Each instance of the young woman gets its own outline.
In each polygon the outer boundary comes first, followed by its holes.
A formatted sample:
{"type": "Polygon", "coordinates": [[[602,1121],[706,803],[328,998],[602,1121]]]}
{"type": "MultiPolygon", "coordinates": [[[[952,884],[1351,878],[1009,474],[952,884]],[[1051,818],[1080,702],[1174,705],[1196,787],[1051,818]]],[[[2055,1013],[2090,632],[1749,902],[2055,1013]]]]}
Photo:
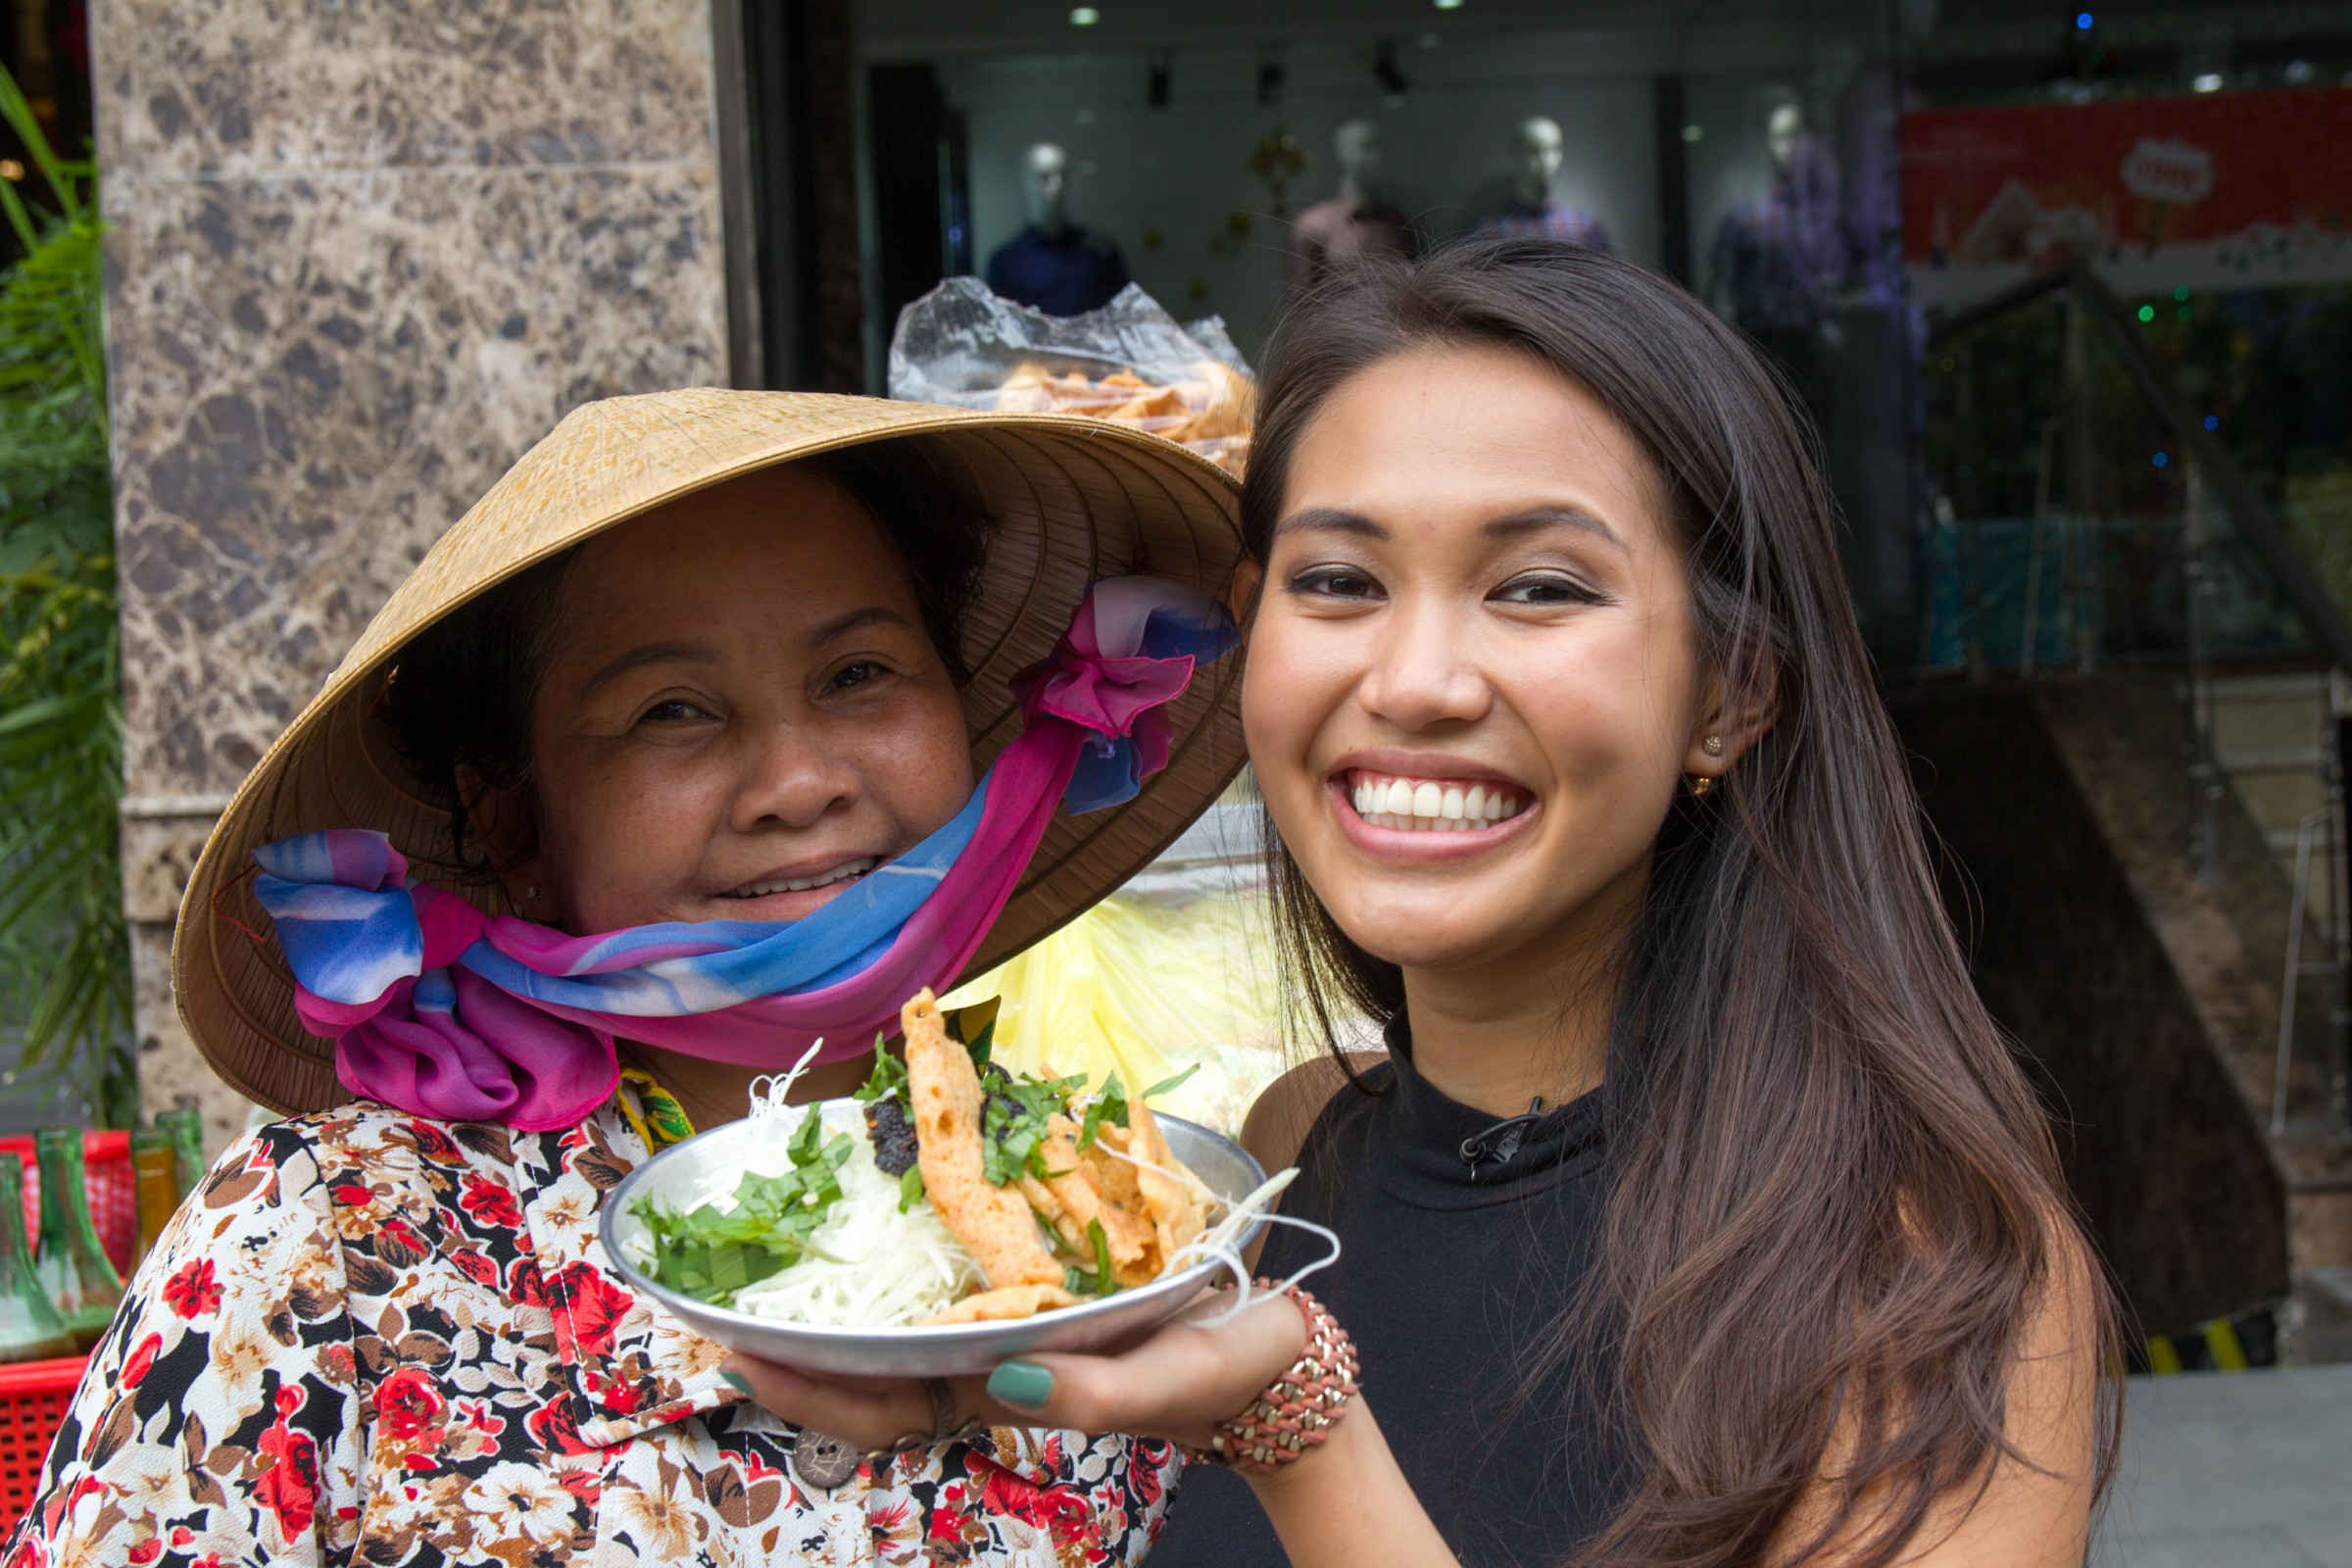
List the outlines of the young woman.
{"type": "MultiPolygon", "coordinates": [[[[1338,1055],[1289,1074],[1255,1107],[1248,1137],[1266,1165],[1298,1164],[1284,1211],[1336,1229],[1346,1252],[1314,1285],[1360,1355],[1360,1396],[1350,1400],[1328,1342],[1300,1353],[1308,1315],[1279,1298],[1216,1326],[1179,1323],[1120,1355],[1010,1361],[967,1396],[1054,1421],[1206,1442],[1267,1437],[1242,1410],[1266,1388],[1327,1440],[1261,1473],[1190,1472],[1154,1563],[1293,1564],[2080,1564],[2112,1436],[2109,1305],[2060,1185],[2042,1112],[1976,996],[1936,895],[1901,756],[1875,694],[1840,573],[1829,500],[1787,396],[1745,344],[1672,284],[1591,250],[1504,239],[1344,276],[1293,312],[1271,356],[1244,505],[1245,731],[1273,828],[1272,886],[1308,1015],[1324,1032],[1354,1009],[1386,1026],[1387,1061],[1338,1055]]],[[[771,1408],[851,1433],[904,1424],[909,1392],[734,1364],[771,1408]]],[[[1319,1240],[1277,1230],[1258,1266],[1279,1280],[1320,1253],[1319,1240]]]]}
{"type": "Polygon", "coordinates": [[[649,1150],[745,1113],[753,1075],[785,1070],[825,1035],[806,1095],[846,1094],[904,997],[1014,950],[1122,881],[1218,793],[1240,761],[1214,598],[1238,555],[1232,484],[1211,466],[1151,438],[1077,419],[993,416],[855,399],[705,391],[617,400],[577,411],[439,542],[232,803],[193,877],[174,951],[178,1002],[198,1046],[234,1086],[294,1115],[232,1146],[147,1260],[76,1396],[6,1564],[231,1564],[912,1562],[945,1530],[967,1562],[1044,1567],[1140,1557],[1176,1464],[1165,1443],[1002,1427],[957,1442],[928,1413],[867,1454],[766,1420],[717,1374],[723,1352],[621,1282],[598,1241],[604,1197],[649,1150]],[[1094,582],[1099,559],[1183,574],[1094,582]],[[1111,725],[1066,680],[1118,700],[1111,725]]]}

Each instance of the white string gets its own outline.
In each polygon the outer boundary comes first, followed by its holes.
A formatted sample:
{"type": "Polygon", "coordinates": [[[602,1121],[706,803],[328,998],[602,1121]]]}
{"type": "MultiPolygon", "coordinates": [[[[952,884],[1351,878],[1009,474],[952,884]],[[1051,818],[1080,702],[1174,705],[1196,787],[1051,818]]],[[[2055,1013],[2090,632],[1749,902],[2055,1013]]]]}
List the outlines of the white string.
{"type": "Polygon", "coordinates": [[[781,1114],[789,1108],[788,1097],[795,1082],[813,1061],[824,1044],[823,1037],[817,1037],[788,1072],[779,1077],[771,1074],[760,1074],[752,1079],[749,1088],[750,1098],[749,1116],[756,1119],[781,1114]]]}
{"type": "Polygon", "coordinates": [[[1275,1295],[1292,1289],[1305,1278],[1338,1262],[1343,1250],[1341,1240],[1330,1227],[1269,1210],[1266,1205],[1298,1176],[1295,1165],[1275,1174],[1247,1196],[1229,1204],[1190,1171],[1173,1171],[1102,1144],[1103,1152],[1142,1169],[1148,1169],[1170,1179],[1185,1180],[1228,1211],[1219,1223],[1180,1250],[1163,1264],[1160,1277],[1165,1278],[1197,1258],[1214,1259],[1234,1276],[1237,1298],[1231,1306],[1199,1321],[1199,1326],[1214,1328],[1231,1321],[1251,1304],[1255,1289],[1247,1263],[1234,1242],[1251,1219],[1304,1230],[1325,1240],[1330,1250],[1325,1257],[1307,1262],[1274,1288],[1275,1295]]]}

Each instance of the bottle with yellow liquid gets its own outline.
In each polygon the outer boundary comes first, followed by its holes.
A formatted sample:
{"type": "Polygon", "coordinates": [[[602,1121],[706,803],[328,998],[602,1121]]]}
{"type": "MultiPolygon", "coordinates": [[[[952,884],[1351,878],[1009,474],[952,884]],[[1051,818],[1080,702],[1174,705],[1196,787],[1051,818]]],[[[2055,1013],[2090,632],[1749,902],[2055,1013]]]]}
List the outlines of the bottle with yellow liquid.
{"type": "Polygon", "coordinates": [[[161,1130],[135,1130],[130,1136],[130,1153],[137,1202],[138,1238],[132,1266],[134,1273],[155,1246],[176,1210],[180,1196],[177,1154],[169,1133],[161,1130]]]}

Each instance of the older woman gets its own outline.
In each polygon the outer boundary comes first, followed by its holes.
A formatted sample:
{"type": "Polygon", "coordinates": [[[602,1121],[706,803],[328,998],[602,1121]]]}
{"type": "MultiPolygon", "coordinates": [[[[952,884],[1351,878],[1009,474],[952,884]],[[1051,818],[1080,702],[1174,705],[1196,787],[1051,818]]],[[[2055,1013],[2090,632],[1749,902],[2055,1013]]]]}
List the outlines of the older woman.
{"type": "Polygon", "coordinates": [[[1004,957],[1118,884],[1220,790],[1239,760],[1226,670],[1192,672],[1223,645],[1212,603],[1239,551],[1231,482],[1166,444],[1078,419],[987,416],[863,400],[703,391],[595,404],[572,415],[440,541],[237,795],[192,879],[173,957],[182,1017],[224,1079],[292,1116],[233,1146],[150,1256],[87,1374],[6,1562],[346,1562],[1135,1561],[1155,1530],[1175,1459],[1165,1443],[1002,1427],[868,1459],[759,1413],[718,1370],[723,1353],[620,1283],[597,1241],[602,1198],[651,1149],[745,1112],[749,1081],[826,1040],[801,1096],[841,1094],[905,996],[1004,957]]]}

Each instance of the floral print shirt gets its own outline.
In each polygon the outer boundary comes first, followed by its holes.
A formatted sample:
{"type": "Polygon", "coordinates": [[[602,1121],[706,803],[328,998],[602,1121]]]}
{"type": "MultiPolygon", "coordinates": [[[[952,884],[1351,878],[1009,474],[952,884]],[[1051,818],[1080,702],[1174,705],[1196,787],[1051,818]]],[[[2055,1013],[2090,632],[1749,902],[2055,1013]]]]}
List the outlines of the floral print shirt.
{"type": "Polygon", "coordinates": [[[70,1406],[35,1501],[0,1556],[0,1568],[128,1564],[135,1568],[227,1568],[230,1564],[479,1565],[998,1564],[1060,1568],[1140,1562],[1158,1529],[1180,1458],[1158,1442],[1006,1428],[865,1468],[829,1494],[802,1487],[790,1466],[795,1430],[743,1400],[715,1372],[726,1351],[629,1291],[608,1267],[598,1235],[600,1202],[646,1150],[613,1107],[560,1135],[431,1121],[360,1102],[264,1127],[230,1150],[177,1215],[138,1274],[70,1406]]]}

